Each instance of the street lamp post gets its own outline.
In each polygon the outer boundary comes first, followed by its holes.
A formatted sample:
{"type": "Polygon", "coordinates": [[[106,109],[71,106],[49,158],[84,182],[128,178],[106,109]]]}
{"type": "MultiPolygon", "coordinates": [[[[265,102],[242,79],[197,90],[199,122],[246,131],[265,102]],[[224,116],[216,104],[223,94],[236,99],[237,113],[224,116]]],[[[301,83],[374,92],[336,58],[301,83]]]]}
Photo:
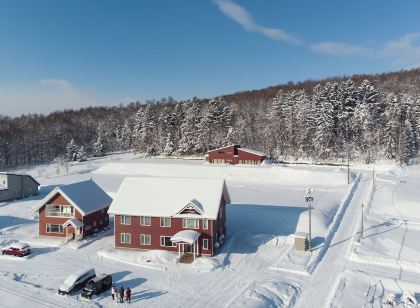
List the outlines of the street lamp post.
{"type": "Polygon", "coordinates": [[[307,205],[308,203],[309,217],[309,239],[308,245],[309,251],[311,251],[312,245],[312,240],[311,223],[311,210],[313,209],[312,204],[313,201],[312,190],[309,188],[307,191],[305,198],[307,205]]]}

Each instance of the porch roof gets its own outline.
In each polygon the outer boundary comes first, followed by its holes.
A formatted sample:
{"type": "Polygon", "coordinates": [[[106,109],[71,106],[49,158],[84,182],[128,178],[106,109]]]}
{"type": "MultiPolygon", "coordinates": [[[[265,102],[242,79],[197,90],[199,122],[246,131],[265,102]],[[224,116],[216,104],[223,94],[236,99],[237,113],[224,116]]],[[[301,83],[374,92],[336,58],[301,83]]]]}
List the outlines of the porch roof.
{"type": "Polygon", "coordinates": [[[191,245],[199,238],[200,234],[199,232],[192,230],[182,230],[184,231],[180,231],[173,236],[172,236],[170,240],[175,243],[184,242],[191,245]]]}
{"type": "Polygon", "coordinates": [[[75,228],[79,228],[83,226],[83,224],[80,220],[76,219],[70,219],[68,220],[62,225],[63,227],[64,228],[70,225],[71,225],[75,228]]]}

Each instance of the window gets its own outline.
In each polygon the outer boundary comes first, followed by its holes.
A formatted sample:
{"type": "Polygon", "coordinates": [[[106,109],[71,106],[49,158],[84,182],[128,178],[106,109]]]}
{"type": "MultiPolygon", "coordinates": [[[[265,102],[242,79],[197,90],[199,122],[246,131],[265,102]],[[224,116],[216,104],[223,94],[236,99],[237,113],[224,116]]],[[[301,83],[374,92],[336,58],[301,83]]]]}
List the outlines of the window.
{"type": "Polygon", "coordinates": [[[145,216],[141,216],[140,221],[140,225],[143,226],[151,226],[151,217],[145,216]]]}
{"type": "Polygon", "coordinates": [[[62,225],[54,224],[48,224],[46,225],[47,233],[63,233],[63,229],[62,225]]]}
{"type": "Polygon", "coordinates": [[[129,233],[121,233],[121,243],[127,244],[131,244],[131,234],[129,233]]]}
{"type": "Polygon", "coordinates": [[[199,221],[200,220],[196,219],[183,218],[183,228],[199,229],[199,221]]]}
{"type": "Polygon", "coordinates": [[[171,218],[167,217],[161,217],[160,220],[160,226],[163,227],[171,227],[171,218]]]}
{"type": "Polygon", "coordinates": [[[170,238],[172,237],[168,236],[160,236],[160,246],[167,247],[175,247],[176,245],[175,243],[171,242],[170,238]]]}
{"type": "Polygon", "coordinates": [[[93,225],[92,223],[93,227],[96,227],[96,221],[93,221],[93,225]]]}
{"type": "Polygon", "coordinates": [[[209,249],[208,244],[208,239],[203,239],[203,249],[208,250],[209,249]]]}
{"type": "Polygon", "coordinates": [[[131,225],[131,216],[121,215],[121,224],[126,225],[131,225]]]}
{"type": "Polygon", "coordinates": [[[84,228],[85,231],[89,231],[91,228],[91,226],[90,225],[86,225],[84,228]]]}
{"type": "Polygon", "coordinates": [[[73,206],[69,205],[60,205],[48,204],[46,208],[46,214],[47,216],[62,217],[74,217],[74,210],[73,206]]]}
{"type": "Polygon", "coordinates": [[[202,224],[202,228],[204,229],[208,229],[208,220],[207,219],[203,219],[202,224]]]}
{"type": "Polygon", "coordinates": [[[101,221],[99,222],[101,226],[103,224],[103,220],[99,220],[101,221]]]}
{"type": "Polygon", "coordinates": [[[140,244],[143,245],[151,245],[151,235],[149,234],[141,234],[140,237],[140,244]]]}

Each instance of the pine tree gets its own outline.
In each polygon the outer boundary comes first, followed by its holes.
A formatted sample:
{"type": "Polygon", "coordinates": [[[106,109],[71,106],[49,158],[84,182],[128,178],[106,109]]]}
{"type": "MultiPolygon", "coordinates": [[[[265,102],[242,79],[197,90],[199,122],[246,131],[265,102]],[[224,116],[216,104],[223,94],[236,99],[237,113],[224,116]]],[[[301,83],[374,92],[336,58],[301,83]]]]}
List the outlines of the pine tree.
{"type": "Polygon", "coordinates": [[[175,149],[174,144],[172,140],[172,136],[171,132],[168,132],[166,139],[165,146],[163,152],[164,155],[168,156],[172,155],[175,151],[175,149]]]}
{"type": "Polygon", "coordinates": [[[87,154],[85,150],[84,146],[81,146],[78,151],[76,155],[76,158],[78,162],[82,162],[86,161],[87,157],[87,154]]]}
{"type": "Polygon", "coordinates": [[[94,157],[100,157],[104,156],[106,151],[105,152],[105,147],[102,141],[102,139],[101,135],[98,135],[97,141],[93,144],[94,157]]]}
{"type": "Polygon", "coordinates": [[[72,138],[70,142],[66,147],[67,151],[66,156],[67,161],[76,161],[77,159],[77,155],[79,148],[75,142],[76,141],[72,138]]]}

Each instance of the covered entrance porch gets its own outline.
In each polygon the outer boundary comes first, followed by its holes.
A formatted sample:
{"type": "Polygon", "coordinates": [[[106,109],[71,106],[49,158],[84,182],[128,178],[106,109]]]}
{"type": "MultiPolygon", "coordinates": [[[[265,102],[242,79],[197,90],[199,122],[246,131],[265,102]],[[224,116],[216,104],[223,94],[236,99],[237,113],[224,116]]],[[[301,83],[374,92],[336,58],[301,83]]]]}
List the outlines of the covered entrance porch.
{"type": "Polygon", "coordinates": [[[83,234],[82,230],[83,224],[80,220],[76,219],[69,219],[62,225],[65,230],[66,236],[66,242],[73,240],[77,241],[82,239],[82,234],[83,234]]]}
{"type": "Polygon", "coordinates": [[[198,250],[198,238],[202,235],[198,232],[193,230],[184,230],[177,233],[169,239],[173,242],[177,244],[178,251],[178,255],[181,263],[192,263],[196,258],[199,254],[198,250]]]}

